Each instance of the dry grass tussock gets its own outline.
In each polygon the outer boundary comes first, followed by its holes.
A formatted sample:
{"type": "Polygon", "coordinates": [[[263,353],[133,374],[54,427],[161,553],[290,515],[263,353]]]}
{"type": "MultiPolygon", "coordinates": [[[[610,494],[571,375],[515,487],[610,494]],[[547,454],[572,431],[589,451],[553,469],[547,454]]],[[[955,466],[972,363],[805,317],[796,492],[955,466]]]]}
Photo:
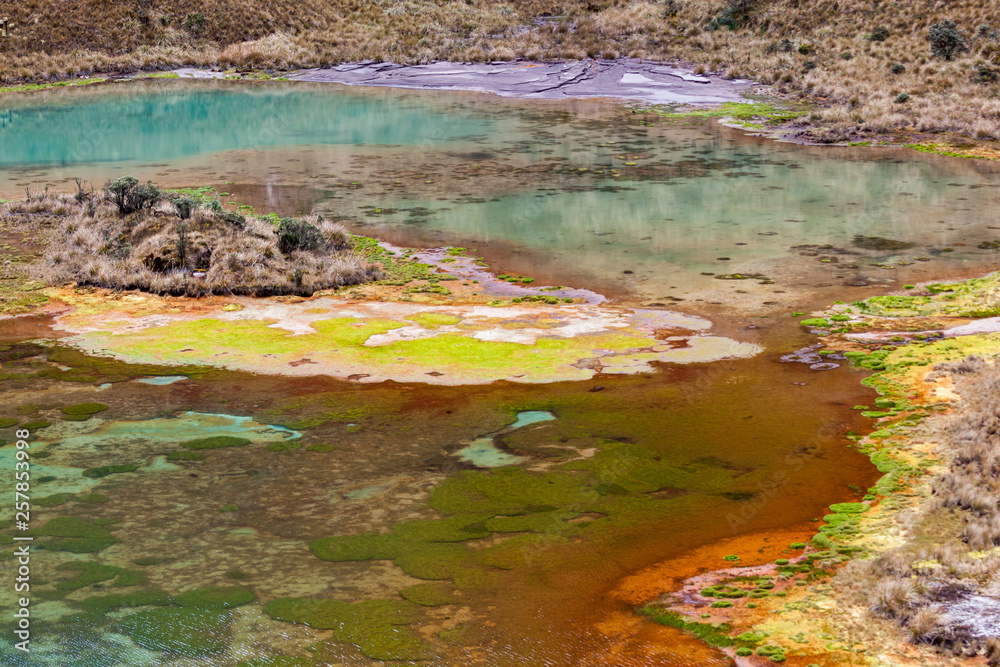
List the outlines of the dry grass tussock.
{"type": "Polygon", "coordinates": [[[931,496],[910,519],[910,542],[871,559],[851,562],[836,578],[838,587],[877,616],[894,619],[905,627],[914,643],[925,643],[959,656],[986,655],[990,665],[1000,665],[1000,643],[996,628],[982,622],[1000,608],[1000,422],[1000,364],[974,356],[960,362],[939,364],[934,373],[952,375],[962,396],[961,406],[936,435],[942,443],[942,453],[950,463],[948,471],[931,480],[931,496]]]}
{"type": "Polygon", "coordinates": [[[218,65],[242,68],[294,68],[363,60],[415,63],[442,60],[566,59],[625,56],[661,60],[684,59],[702,70],[758,79],[784,94],[819,101],[818,109],[801,121],[800,132],[807,138],[830,141],[870,139],[892,133],[947,133],[982,140],[1000,140],[1000,16],[991,0],[944,3],[925,0],[873,3],[856,0],[579,0],[562,4],[544,0],[510,0],[499,4],[482,0],[306,0],[294,3],[279,0],[262,5],[241,0],[208,0],[167,3],[161,0],[106,4],[96,11],[89,5],[40,0],[15,4],[9,16],[16,25],[11,36],[0,40],[0,82],[73,76],[108,70],[129,71],[185,65],[218,65]],[[954,49],[934,50],[930,38],[932,27],[946,19],[955,21],[954,49]]]}
{"type": "Polygon", "coordinates": [[[286,294],[310,295],[316,291],[375,280],[382,276],[380,267],[367,262],[352,250],[352,237],[342,225],[311,216],[304,219],[272,219],[241,215],[225,209],[215,200],[206,202],[162,193],[150,184],[142,185],[132,179],[119,179],[100,192],[80,190],[76,195],[29,193],[25,199],[0,206],[0,218],[9,227],[32,232],[47,243],[44,258],[29,268],[35,277],[51,285],[74,283],[116,289],[138,289],[160,294],[184,295],[233,294],[260,296],[286,294]]]}

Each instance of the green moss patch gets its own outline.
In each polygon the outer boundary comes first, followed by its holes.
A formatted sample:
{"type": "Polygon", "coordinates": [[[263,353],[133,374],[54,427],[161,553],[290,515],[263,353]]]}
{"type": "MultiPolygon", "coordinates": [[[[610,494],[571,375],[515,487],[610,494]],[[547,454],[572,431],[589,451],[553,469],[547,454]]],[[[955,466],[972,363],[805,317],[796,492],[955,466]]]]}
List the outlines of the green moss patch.
{"type": "Polygon", "coordinates": [[[541,506],[559,507],[584,505],[594,501],[594,494],[583,487],[581,477],[570,472],[560,471],[539,475],[529,473],[518,467],[506,467],[492,471],[465,471],[454,477],[447,479],[432,490],[430,501],[431,506],[447,514],[474,513],[497,515],[516,515],[526,513],[530,507],[541,506]]]}
{"type": "Polygon", "coordinates": [[[720,105],[692,111],[688,110],[681,112],[657,112],[661,116],[680,120],[695,117],[717,117],[728,118],[745,127],[749,125],[760,126],[764,124],[777,125],[793,120],[807,113],[805,109],[793,107],[784,102],[772,103],[732,102],[726,102],[720,105]]]}
{"type": "Polygon", "coordinates": [[[431,491],[430,506],[450,516],[442,519],[398,522],[390,533],[331,536],[313,541],[310,549],[321,559],[337,562],[371,560],[391,560],[410,576],[428,580],[451,580],[459,590],[488,588],[497,584],[495,569],[514,569],[528,566],[541,551],[551,547],[555,539],[562,540],[584,532],[595,532],[616,518],[634,522],[660,513],[664,503],[690,502],[693,496],[661,498],[648,496],[656,491],[704,485],[723,488],[731,481],[733,472],[726,467],[703,464],[682,467],[664,461],[643,447],[614,441],[603,441],[604,448],[587,461],[575,461],[565,469],[533,474],[516,467],[488,470],[463,471],[448,478],[431,491]],[[527,533],[477,551],[462,543],[498,533],[527,533]],[[570,523],[584,512],[603,515],[590,522],[570,523]],[[601,479],[616,479],[616,484],[602,483],[601,479]]]}
{"type": "Polygon", "coordinates": [[[322,559],[337,562],[377,559],[392,560],[409,575],[424,579],[451,579],[464,568],[475,566],[471,559],[472,552],[466,547],[457,543],[491,535],[482,522],[489,516],[461,514],[440,520],[403,521],[396,524],[392,533],[384,534],[369,533],[350,536],[335,536],[316,540],[310,544],[313,554],[322,559]]]}
{"type": "Polygon", "coordinates": [[[491,547],[476,552],[474,557],[476,561],[488,566],[508,570],[523,567],[531,563],[546,547],[550,546],[553,540],[547,536],[533,535],[518,535],[491,547]]]}
{"type": "Polygon", "coordinates": [[[420,605],[425,606],[438,606],[457,603],[459,600],[456,596],[451,586],[436,582],[434,583],[425,583],[407,587],[401,590],[400,594],[403,598],[420,605]]]}
{"type": "Polygon", "coordinates": [[[210,437],[186,441],[180,444],[181,447],[193,450],[211,449],[246,446],[252,442],[250,439],[233,436],[214,436],[210,437]]]}
{"type": "MultiPolygon", "coordinates": [[[[269,322],[259,320],[231,321],[209,318],[175,321],[133,332],[93,331],[78,334],[74,343],[91,350],[108,349],[135,361],[185,364],[195,361],[204,365],[223,365],[229,369],[253,371],[282,368],[307,354],[314,362],[343,375],[365,372],[377,377],[401,380],[427,378],[427,371],[441,370],[452,380],[480,383],[516,376],[523,381],[548,381],[590,378],[592,371],[578,366],[579,360],[593,357],[596,349],[603,355],[649,348],[658,343],[654,338],[631,328],[569,336],[543,336],[528,345],[506,341],[477,339],[467,330],[442,330],[425,337],[403,338],[380,345],[364,345],[369,338],[412,324],[378,317],[335,317],[312,322],[313,333],[295,335],[272,327],[269,322]],[[188,340],[191,352],[179,353],[176,340],[188,340]]],[[[439,313],[423,313],[417,321],[439,328],[452,320],[439,313]]],[[[411,289],[436,291],[446,289],[436,284],[411,289]]],[[[648,352],[649,360],[661,359],[661,352],[648,352]]],[[[305,428],[305,423],[292,428],[305,428]]]]}
{"type": "Polygon", "coordinates": [[[38,536],[60,538],[64,539],[46,542],[46,548],[53,550],[77,553],[85,553],[96,552],[109,546],[117,541],[105,528],[94,523],[89,523],[75,516],[64,516],[49,520],[41,527],[33,530],[32,534],[38,536]]]}
{"type": "Polygon", "coordinates": [[[104,82],[103,78],[96,77],[89,79],[81,79],[42,83],[31,83],[11,85],[0,87],[0,93],[17,92],[24,92],[44,90],[61,87],[71,87],[91,85],[97,83],[104,82]]]}
{"type": "Polygon", "coordinates": [[[56,583],[55,588],[60,591],[70,591],[75,590],[113,579],[125,570],[121,568],[97,563],[90,561],[72,561],[57,566],[56,571],[64,572],[77,573],[73,576],[56,583]]]}
{"type": "Polygon", "coordinates": [[[269,451],[286,451],[288,452],[297,450],[301,447],[301,443],[296,440],[290,440],[288,441],[276,442],[268,444],[266,448],[269,451]]]}
{"type": "Polygon", "coordinates": [[[305,624],[315,628],[332,630],[334,638],[338,641],[355,644],[365,656],[378,660],[422,660],[430,656],[427,644],[408,627],[416,618],[417,606],[407,601],[375,600],[353,603],[327,599],[305,598],[281,598],[269,602],[264,608],[265,613],[276,620],[305,624]]]}
{"type": "Polygon", "coordinates": [[[488,519],[485,523],[486,528],[494,532],[530,532],[545,533],[555,529],[560,531],[566,528],[570,519],[579,516],[579,512],[568,510],[557,510],[555,511],[541,512],[512,516],[498,516],[488,519]]]}
{"type": "Polygon", "coordinates": [[[12,418],[0,418],[0,428],[9,428],[14,426],[18,424],[19,420],[12,418]]]}
{"type": "Polygon", "coordinates": [[[240,587],[206,587],[181,594],[176,597],[176,603],[183,607],[194,607],[206,609],[225,609],[248,604],[256,600],[256,596],[254,592],[248,589],[240,587]]]}
{"type": "Polygon", "coordinates": [[[75,495],[70,493],[59,493],[53,495],[37,498],[33,501],[35,505],[43,507],[50,507],[62,505],[75,499],[75,495]]]}
{"type": "Polygon", "coordinates": [[[170,452],[167,456],[167,460],[174,461],[178,460],[191,461],[198,461],[206,459],[204,455],[195,451],[176,451],[174,452],[170,452]]]}
{"type": "Polygon", "coordinates": [[[657,607],[650,605],[637,610],[639,613],[662,625],[675,628],[692,635],[713,646],[728,647],[735,646],[738,642],[729,635],[729,626],[724,624],[709,624],[690,621],[677,612],[667,611],[657,607]]]}
{"type": "Polygon", "coordinates": [[[419,541],[424,542],[459,542],[467,540],[488,537],[491,533],[483,523],[490,515],[474,515],[459,514],[440,520],[431,520],[403,521],[396,524],[393,529],[393,535],[394,539],[405,542],[419,541]]]}
{"type": "Polygon", "coordinates": [[[453,543],[424,543],[409,546],[396,555],[394,563],[409,575],[420,579],[435,580],[451,579],[462,569],[469,567],[472,554],[471,550],[464,545],[453,543]]]}
{"type": "Polygon", "coordinates": [[[856,514],[865,512],[869,510],[870,506],[864,503],[839,503],[830,506],[830,510],[834,513],[839,514],[856,514]]]}
{"type": "Polygon", "coordinates": [[[747,591],[736,587],[724,585],[718,585],[701,589],[700,594],[705,597],[716,598],[741,598],[747,596],[747,591]]]}
{"type": "Polygon", "coordinates": [[[122,465],[110,465],[97,467],[84,470],[82,474],[86,477],[93,478],[101,478],[113,474],[133,472],[138,469],[138,466],[121,464],[122,465]]]}
{"type": "Polygon", "coordinates": [[[466,591],[491,590],[498,588],[500,584],[500,579],[497,573],[483,568],[467,568],[456,572],[452,580],[458,590],[466,591]]]}
{"type": "Polygon", "coordinates": [[[874,297],[851,304],[864,314],[885,317],[925,317],[942,316],[980,318],[1000,315],[1000,308],[997,304],[997,292],[1000,287],[1000,274],[995,273],[984,277],[972,279],[960,283],[927,285],[923,287],[929,295],[895,295],[874,297]]]}
{"type": "Polygon", "coordinates": [[[463,319],[456,316],[443,313],[427,312],[423,312],[405,317],[406,320],[411,321],[427,329],[435,330],[443,326],[455,325],[463,319]]]}
{"type": "Polygon", "coordinates": [[[306,447],[306,451],[321,453],[331,452],[335,450],[335,446],[331,444],[327,443],[315,443],[317,444],[312,444],[306,447]]]}
{"type": "Polygon", "coordinates": [[[60,410],[66,415],[73,416],[89,416],[109,409],[108,405],[92,402],[86,402],[64,407],[60,410]]]}
{"type": "Polygon", "coordinates": [[[389,534],[373,534],[369,533],[351,536],[338,536],[323,538],[313,541],[310,545],[312,552],[320,559],[336,562],[357,561],[376,559],[393,559],[398,546],[389,534]]]}
{"type": "Polygon", "coordinates": [[[119,575],[116,579],[114,585],[118,587],[140,586],[145,585],[148,581],[147,575],[144,572],[131,570],[126,570],[119,575]]]}

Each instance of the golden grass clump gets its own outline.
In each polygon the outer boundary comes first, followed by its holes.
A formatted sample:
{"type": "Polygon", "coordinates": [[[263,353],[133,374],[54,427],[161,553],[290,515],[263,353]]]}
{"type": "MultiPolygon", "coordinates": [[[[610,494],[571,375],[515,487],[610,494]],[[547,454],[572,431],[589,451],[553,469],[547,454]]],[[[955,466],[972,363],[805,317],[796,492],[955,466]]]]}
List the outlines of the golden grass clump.
{"type": "Polygon", "coordinates": [[[224,66],[236,66],[244,68],[260,68],[267,67],[279,69],[289,69],[307,65],[310,61],[308,44],[304,45],[286,34],[277,33],[257,40],[232,44],[224,48],[219,55],[219,62],[224,66]]]}

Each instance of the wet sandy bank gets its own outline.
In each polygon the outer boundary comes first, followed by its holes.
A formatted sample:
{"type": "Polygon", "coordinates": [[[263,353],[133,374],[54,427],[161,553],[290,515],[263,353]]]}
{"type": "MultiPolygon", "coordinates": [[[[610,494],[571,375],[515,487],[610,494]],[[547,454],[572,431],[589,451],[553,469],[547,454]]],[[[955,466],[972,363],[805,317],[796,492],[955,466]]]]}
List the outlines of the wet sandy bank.
{"type": "MultiPolygon", "coordinates": [[[[297,71],[286,76],[289,80],[350,85],[431,90],[476,91],[511,97],[554,99],[609,97],[659,104],[678,105],[711,105],[744,100],[743,94],[761,86],[748,80],[701,76],[679,67],[630,59],[608,60],[589,60],[557,62],[532,62],[518,61],[483,63],[462,63],[440,62],[423,65],[363,62],[297,71]]],[[[175,71],[183,78],[225,78],[226,72],[184,68],[175,71]]]]}

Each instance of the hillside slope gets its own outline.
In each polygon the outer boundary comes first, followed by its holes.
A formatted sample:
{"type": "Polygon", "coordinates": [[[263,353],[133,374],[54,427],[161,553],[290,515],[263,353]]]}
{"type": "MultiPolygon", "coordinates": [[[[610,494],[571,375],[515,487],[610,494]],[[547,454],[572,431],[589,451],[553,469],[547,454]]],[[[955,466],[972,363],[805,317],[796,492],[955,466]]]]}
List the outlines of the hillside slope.
{"type": "Polygon", "coordinates": [[[951,145],[967,139],[1000,140],[1000,12],[990,0],[972,0],[951,4],[912,0],[861,2],[857,0],[662,0],[658,2],[515,0],[497,3],[480,0],[310,0],[255,3],[244,0],[24,0],[10,10],[11,35],[0,39],[0,82],[70,77],[92,72],[191,65],[218,65],[241,68],[290,68],[362,60],[409,62],[448,60],[568,59],[629,57],[687,61],[703,70],[756,79],[774,86],[777,93],[816,101],[816,110],[800,122],[802,136],[823,141],[866,140],[892,134],[928,141],[928,134],[947,133],[951,145]],[[955,21],[955,53],[932,52],[931,27],[947,19],[955,21]]]}

